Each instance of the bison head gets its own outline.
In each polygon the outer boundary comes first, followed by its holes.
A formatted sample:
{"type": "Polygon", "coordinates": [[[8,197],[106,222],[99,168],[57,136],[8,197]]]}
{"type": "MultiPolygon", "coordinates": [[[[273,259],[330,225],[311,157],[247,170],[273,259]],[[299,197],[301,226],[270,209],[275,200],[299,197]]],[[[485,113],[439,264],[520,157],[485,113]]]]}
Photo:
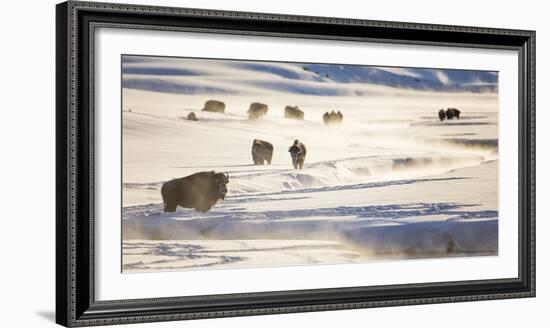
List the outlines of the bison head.
{"type": "Polygon", "coordinates": [[[216,173],[213,178],[214,182],[213,184],[214,190],[215,194],[216,192],[216,197],[222,199],[223,201],[228,190],[226,185],[229,183],[229,177],[228,173],[216,173]]]}
{"type": "Polygon", "coordinates": [[[302,152],[301,148],[298,145],[294,144],[289,149],[290,154],[291,152],[291,156],[294,161],[297,161],[299,157],[302,152]]]}

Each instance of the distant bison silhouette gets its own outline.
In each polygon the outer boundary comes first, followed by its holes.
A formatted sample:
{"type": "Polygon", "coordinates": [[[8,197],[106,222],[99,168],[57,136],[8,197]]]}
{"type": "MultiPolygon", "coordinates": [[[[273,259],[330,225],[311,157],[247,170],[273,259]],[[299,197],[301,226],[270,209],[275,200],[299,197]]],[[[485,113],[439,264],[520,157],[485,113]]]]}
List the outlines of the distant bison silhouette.
{"type": "Polygon", "coordinates": [[[459,119],[460,114],[460,110],[459,110],[455,108],[447,108],[446,113],[446,114],[447,119],[452,119],[454,118],[459,119]]]}
{"type": "Polygon", "coordinates": [[[225,103],[222,102],[217,100],[209,100],[207,101],[206,101],[203,109],[201,110],[204,111],[209,112],[224,113],[225,111],[225,103]]]}
{"type": "Polygon", "coordinates": [[[255,102],[250,105],[250,106],[247,112],[248,116],[249,119],[254,120],[255,120],[267,114],[268,109],[268,105],[261,103],[255,102]]]}
{"type": "Polygon", "coordinates": [[[195,113],[194,112],[190,112],[187,117],[188,120],[193,121],[198,121],[198,119],[195,113]]]}
{"type": "Polygon", "coordinates": [[[325,114],[323,116],[323,121],[325,125],[333,124],[337,124],[341,123],[343,119],[343,115],[340,111],[336,112],[333,110],[329,113],[330,112],[325,112],[325,114]]]}
{"type": "Polygon", "coordinates": [[[273,153],[273,145],[269,142],[257,139],[254,139],[253,142],[251,151],[254,164],[257,165],[263,165],[265,161],[269,164],[271,164],[273,153]]]}
{"type": "Polygon", "coordinates": [[[445,110],[444,109],[440,109],[440,112],[439,110],[438,114],[440,121],[441,121],[445,120],[446,116],[445,110]]]}
{"type": "Polygon", "coordinates": [[[290,155],[291,153],[292,164],[295,169],[302,169],[305,161],[305,159],[307,152],[305,145],[298,140],[295,140],[293,144],[289,149],[290,155]]]}
{"type": "Polygon", "coordinates": [[[226,186],[229,182],[229,175],[226,173],[216,173],[213,171],[206,171],[197,173],[181,178],[171,180],[163,184],[161,188],[161,193],[164,205],[164,212],[175,212],[178,205],[185,208],[192,208],[200,212],[205,212],[211,209],[219,200],[223,200],[227,192],[226,186]]]}
{"type": "Polygon", "coordinates": [[[438,114],[440,121],[442,121],[446,119],[450,120],[451,119],[455,119],[453,118],[459,119],[460,114],[460,110],[459,110],[455,108],[447,108],[447,110],[441,109],[439,110],[438,114]]]}
{"type": "Polygon", "coordinates": [[[299,106],[287,106],[286,105],[284,114],[285,118],[295,119],[299,120],[303,120],[304,118],[304,112],[297,107],[299,106]]]}

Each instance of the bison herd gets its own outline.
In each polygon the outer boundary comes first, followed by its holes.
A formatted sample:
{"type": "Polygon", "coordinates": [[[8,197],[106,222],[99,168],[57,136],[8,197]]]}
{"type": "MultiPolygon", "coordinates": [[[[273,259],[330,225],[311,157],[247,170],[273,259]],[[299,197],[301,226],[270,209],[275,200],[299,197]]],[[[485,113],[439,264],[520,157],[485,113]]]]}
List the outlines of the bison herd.
{"type": "MultiPolygon", "coordinates": [[[[161,194],[164,206],[164,212],[175,212],[178,205],[185,208],[192,208],[199,212],[207,212],[217,203],[221,200],[224,200],[228,190],[229,177],[228,173],[217,173],[214,171],[197,172],[185,177],[174,179],[164,183],[161,188],[161,194]]],[[[266,141],[254,139],[252,145],[252,158],[255,165],[271,164],[274,148],[272,144],[266,141]]],[[[304,165],[307,151],[305,145],[298,140],[295,140],[288,150],[290,154],[293,167],[296,169],[302,169],[304,165]]]]}
{"type": "MultiPolygon", "coordinates": [[[[178,205],[185,208],[192,208],[199,212],[206,212],[221,200],[224,200],[228,190],[229,177],[228,173],[221,173],[213,171],[197,172],[182,178],[174,179],[164,183],[161,188],[161,193],[164,205],[164,212],[175,212],[178,205]]],[[[268,141],[254,139],[251,148],[252,160],[255,165],[271,164],[275,147],[268,141]]],[[[294,140],[288,150],[294,169],[303,169],[307,153],[306,146],[298,140],[294,140]]],[[[265,104],[254,102],[250,106],[247,112],[249,120],[256,120],[267,114],[269,107],[265,104]]],[[[440,109],[437,115],[441,121],[455,119],[459,119],[460,110],[454,108],[440,109]]],[[[215,100],[208,100],[204,106],[203,111],[221,113],[225,113],[225,103],[215,100]]],[[[304,112],[296,106],[286,106],[284,110],[284,118],[304,120],[304,112]]],[[[343,114],[339,111],[324,112],[323,121],[326,125],[343,122],[343,114]]],[[[196,114],[192,112],[187,116],[187,120],[198,121],[196,114]]]]}
{"type": "MultiPolygon", "coordinates": [[[[250,106],[246,113],[249,120],[257,120],[268,114],[269,109],[268,105],[257,102],[250,103],[250,106]]],[[[226,106],[224,102],[217,100],[207,100],[201,110],[205,112],[224,113],[226,106]]],[[[284,109],[284,117],[289,119],[304,120],[304,111],[295,105],[296,106],[286,106],[284,109]]],[[[330,112],[326,112],[323,116],[323,121],[325,125],[342,123],[343,115],[340,111],[336,112],[334,110],[330,112]]],[[[187,119],[191,121],[199,121],[197,116],[194,112],[188,113],[187,119]]]]}

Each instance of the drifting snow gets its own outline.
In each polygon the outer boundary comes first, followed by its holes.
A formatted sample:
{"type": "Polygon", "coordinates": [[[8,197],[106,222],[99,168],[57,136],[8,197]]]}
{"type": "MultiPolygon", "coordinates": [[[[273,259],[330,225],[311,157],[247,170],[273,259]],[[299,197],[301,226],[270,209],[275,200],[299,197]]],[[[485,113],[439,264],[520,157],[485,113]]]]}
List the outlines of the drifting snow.
{"type": "Polygon", "coordinates": [[[242,266],[242,262],[246,262],[254,257],[254,266],[268,266],[274,263],[286,263],[315,264],[324,262],[351,263],[359,256],[357,253],[342,249],[342,246],[335,242],[320,241],[270,240],[203,240],[169,241],[133,240],[124,242],[123,249],[124,268],[128,271],[144,271],[175,270],[217,267],[230,268],[237,268],[242,266]]]}

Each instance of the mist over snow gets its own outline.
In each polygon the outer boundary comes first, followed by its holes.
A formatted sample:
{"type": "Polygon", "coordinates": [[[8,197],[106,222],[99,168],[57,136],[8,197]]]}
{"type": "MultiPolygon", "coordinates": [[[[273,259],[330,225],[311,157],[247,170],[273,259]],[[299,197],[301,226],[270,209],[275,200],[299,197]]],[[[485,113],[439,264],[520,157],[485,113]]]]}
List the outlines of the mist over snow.
{"type": "Polygon", "coordinates": [[[498,256],[498,72],[413,68],[218,60],[133,56],[124,56],[122,64],[123,169],[122,176],[123,272],[237,268],[246,267],[348,263],[394,259],[436,258],[459,256],[498,256]],[[228,172],[227,196],[205,214],[181,207],[175,213],[164,213],[160,189],[164,182],[202,171],[228,172]],[[273,143],[274,151],[271,165],[253,165],[250,146],[255,138],[273,143]],[[293,169],[288,149],[296,138],[305,143],[308,151],[303,171],[293,169]],[[253,101],[269,105],[267,115],[255,121],[248,119],[246,112],[253,101]],[[225,102],[225,114],[201,111],[206,101],[212,99],[225,102]],[[334,110],[343,112],[342,124],[327,126],[323,122],[323,113],[334,110]],[[439,121],[438,110],[450,107],[461,109],[460,119],[439,121]],[[284,107],[297,105],[304,113],[304,120],[285,119],[284,107]],[[189,113],[195,113],[197,121],[187,120],[189,113]]]}

